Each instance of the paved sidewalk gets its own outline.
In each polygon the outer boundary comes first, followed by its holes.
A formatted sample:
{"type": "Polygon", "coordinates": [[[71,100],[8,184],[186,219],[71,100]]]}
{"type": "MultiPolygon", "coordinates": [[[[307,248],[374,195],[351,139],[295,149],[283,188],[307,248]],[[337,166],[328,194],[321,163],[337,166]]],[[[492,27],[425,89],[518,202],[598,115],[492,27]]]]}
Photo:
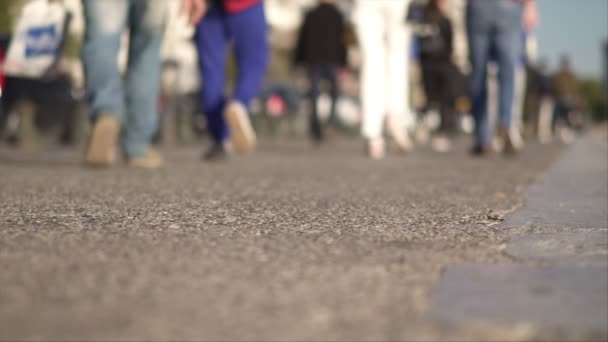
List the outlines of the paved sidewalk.
{"type": "Polygon", "coordinates": [[[439,320],[454,327],[469,330],[471,325],[483,326],[487,329],[511,330],[514,339],[533,340],[592,340],[605,341],[608,337],[608,141],[605,133],[594,132],[572,146],[541,181],[529,188],[525,206],[507,217],[501,228],[516,236],[507,239],[504,253],[513,258],[513,262],[496,264],[469,264],[449,266],[433,294],[433,314],[439,320]]]}
{"type": "Polygon", "coordinates": [[[433,318],[431,294],[449,265],[515,263],[504,249],[503,241],[528,234],[527,228],[505,229],[496,225],[498,218],[523,204],[526,186],[539,180],[559,154],[560,147],[532,145],[517,159],[474,160],[466,155],[464,144],[454,154],[443,156],[423,150],[406,157],[393,156],[379,163],[364,159],[360,143],[341,142],[316,150],[305,143],[264,144],[254,158],[238,159],[226,164],[200,164],[198,148],[166,149],[170,164],[168,169],[152,172],[120,168],[104,171],[84,170],[79,165],[80,151],[49,149],[23,154],[0,147],[0,340],[42,339],[47,340],[286,340],[429,340],[465,338],[513,337],[508,330],[484,330],[470,324],[457,332],[433,318]]]}

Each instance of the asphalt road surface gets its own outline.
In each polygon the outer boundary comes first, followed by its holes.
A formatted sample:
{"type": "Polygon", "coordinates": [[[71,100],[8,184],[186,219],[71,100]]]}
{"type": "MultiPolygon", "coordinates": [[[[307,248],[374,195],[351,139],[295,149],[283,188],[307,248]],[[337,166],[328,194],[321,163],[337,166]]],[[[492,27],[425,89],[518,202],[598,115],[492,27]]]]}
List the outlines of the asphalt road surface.
{"type": "Polygon", "coordinates": [[[512,263],[514,259],[505,252],[505,241],[527,234],[523,229],[503,229],[497,224],[504,215],[523,205],[527,186],[541,179],[565,148],[556,144],[549,146],[531,145],[517,158],[470,159],[463,144],[451,155],[438,155],[424,149],[408,156],[392,155],[380,163],[364,158],[360,143],[340,142],[318,149],[298,143],[264,143],[255,156],[218,164],[200,163],[198,147],[165,149],[170,166],[160,171],[132,170],[122,166],[111,170],[87,170],[79,165],[80,151],[44,147],[32,152],[20,152],[0,146],[0,340],[382,340],[521,339],[508,325],[491,327],[469,324],[456,329],[431,317],[431,294],[448,265],[512,263]]]}

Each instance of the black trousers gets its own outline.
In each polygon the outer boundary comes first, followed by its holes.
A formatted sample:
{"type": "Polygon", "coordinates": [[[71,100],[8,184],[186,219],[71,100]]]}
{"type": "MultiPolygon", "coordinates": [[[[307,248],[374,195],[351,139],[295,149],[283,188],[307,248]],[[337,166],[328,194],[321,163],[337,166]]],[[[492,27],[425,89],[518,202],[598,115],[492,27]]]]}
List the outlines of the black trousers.
{"type": "Polygon", "coordinates": [[[452,78],[454,74],[451,63],[440,63],[426,64],[422,63],[422,71],[424,88],[427,99],[427,110],[432,108],[440,110],[441,119],[440,132],[445,133],[453,132],[456,128],[455,106],[455,98],[454,83],[452,78]]]}
{"type": "Polygon", "coordinates": [[[338,71],[338,67],[329,65],[314,65],[309,67],[309,75],[311,84],[310,93],[311,108],[312,108],[310,116],[310,133],[313,139],[322,141],[323,137],[317,105],[317,101],[321,91],[321,85],[324,80],[329,84],[329,92],[331,100],[331,105],[329,121],[330,123],[334,123],[337,119],[336,114],[337,101],[340,95],[337,77],[338,71]]]}

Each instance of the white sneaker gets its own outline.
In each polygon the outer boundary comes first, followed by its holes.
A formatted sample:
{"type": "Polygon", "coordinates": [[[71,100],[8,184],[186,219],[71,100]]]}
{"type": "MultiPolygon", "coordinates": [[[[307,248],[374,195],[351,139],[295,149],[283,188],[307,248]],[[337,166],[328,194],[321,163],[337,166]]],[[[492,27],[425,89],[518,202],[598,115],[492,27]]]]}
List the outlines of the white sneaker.
{"type": "Polygon", "coordinates": [[[242,154],[249,154],[254,150],[256,143],[256,136],[246,109],[243,105],[237,102],[231,102],[226,108],[224,115],[227,123],[230,129],[231,139],[232,144],[236,152],[242,154]]]}
{"type": "Polygon", "coordinates": [[[384,158],[386,153],[386,149],[384,140],[382,139],[371,139],[367,141],[367,153],[370,158],[374,160],[380,160],[384,158]]]}
{"type": "Polygon", "coordinates": [[[576,138],[576,134],[573,130],[568,127],[562,127],[559,131],[559,135],[562,142],[563,143],[567,145],[572,144],[575,140],[576,138]]]}
{"type": "Polygon", "coordinates": [[[428,128],[426,126],[424,122],[423,121],[416,129],[414,135],[415,133],[415,140],[417,144],[421,145],[425,145],[429,142],[430,138],[430,132],[428,128]]]}
{"type": "Polygon", "coordinates": [[[511,129],[509,133],[511,140],[513,145],[516,150],[520,150],[524,148],[525,143],[522,135],[518,129],[511,129]]]}
{"type": "Polygon", "coordinates": [[[411,152],[413,149],[413,143],[410,137],[408,132],[404,129],[396,129],[392,127],[389,130],[389,134],[397,148],[401,152],[411,152]]]}
{"type": "Polygon", "coordinates": [[[437,136],[432,138],[431,143],[431,148],[436,152],[442,153],[446,153],[451,151],[452,145],[450,139],[444,136],[437,136]]]}

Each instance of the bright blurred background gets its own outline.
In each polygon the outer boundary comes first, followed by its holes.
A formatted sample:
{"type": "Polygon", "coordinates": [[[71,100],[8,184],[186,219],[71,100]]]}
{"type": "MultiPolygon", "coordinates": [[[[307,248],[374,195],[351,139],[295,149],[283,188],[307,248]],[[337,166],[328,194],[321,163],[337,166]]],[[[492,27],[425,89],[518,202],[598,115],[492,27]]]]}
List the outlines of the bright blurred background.
{"type": "MultiPolygon", "coordinates": [[[[560,58],[565,55],[569,56],[575,72],[579,75],[589,115],[596,120],[606,120],[608,84],[608,18],[608,0],[538,0],[542,23],[535,33],[527,54],[535,60],[547,60],[551,71],[555,71],[560,58]]],[[[316,4],[316,0],[265,0],[272,50],[272,60],[266,83],[254,108],[254,112],[263,114],[254,120],[260,133],[293,137],[306,136],[307,101],[300,101],[307,86],[305,74],[293,69],[291,57],[300,24],[307,9],[316,4]]],[[[192,29],[179,19],[177,0],[150,0],[155,1],[171,1],[170,22],[167,29],[163,51],[165,66],[163,73],[163,93],[159,102],[160,111],[163,116],[159,139],[168,143],[191,141],[204,134],[205,124],[198,110],[197,95],[201,82],[198,78],[196,51],[191,41],[192,29]]],[[[67,106],[45,104],[40,112],[55,110],[56,113],[36,114],[31,125],[23,124],[23,118],[11,118],[11,108],[4,108],[5,113],[0,121],[0,138],[26,144],[33,131],[44,131],[48,127],[58,126],[53,122],[60,122],[58,130],[64,143],[80,143],[87,132],[86,110],[82,93],[84,78],[79,57],[84,27],[79,0],[63,0],[73,15],[68,39],[61,65],[66,82],[62,83],[75,102],[67,106]]],[[[353,33],[349,53],[350,72],[341,77],[343,95],[338,108],[341,119],[356,132],[360,117],[358,102],[358,70],[360,58],[353,33]]],[[[454,27],[455,62],[464,74],[468,71],[467,45],[464,24],[464,11],[466,0],[449,0],[448,13],[454,27]]],[[[0,0],[2,4],[0,15],[0,35],[6,44],[21,7],[26,0],[0,0]]],[[[412,86],[412,106],[419,109],[424,101],[419,73],[413,59],[412,86]]],[[[349,19],[351,14],[352,0],[337,0],[338,5],[349,19]]],[[[321,111],[329,106],[327,96],[319,99],[321,111]]],[[[229,64],[229,74],[233,80],[236,72],[233,64],[229,64]]],[[[122,53],[118,63],[125,64],[126,53],[122,53]]]]}

